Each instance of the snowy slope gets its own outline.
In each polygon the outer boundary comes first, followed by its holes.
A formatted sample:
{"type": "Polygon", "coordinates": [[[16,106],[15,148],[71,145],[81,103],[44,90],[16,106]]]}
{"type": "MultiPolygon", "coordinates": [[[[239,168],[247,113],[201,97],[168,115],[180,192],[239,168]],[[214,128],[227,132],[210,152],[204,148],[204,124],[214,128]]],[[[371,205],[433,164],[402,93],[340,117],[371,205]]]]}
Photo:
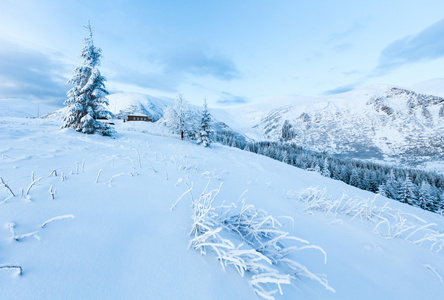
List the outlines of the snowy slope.
{"type": "MultiPolygon", "coordinates": [[[[316,282],[304,277],[296,277],[292,285],[283,285],[283,296],[276,295],[277,299],[437,299],[444,293],[444,253],[430,250],[427,241],[422,245],[412,243],[420,237],[407,239],[407,235],[384,237],[373,233],[374,224],[366,220],[339,214],[334,217],[321,212],[310,212],[297,199],[298,193],[311,186],[327,190],[327,197],[339,200],[345,191],[351,198],[372,199],[375,195],[323,177],[316,173],[304,171],[265,157],[219,145],[203,148],[167,134],[155,124],[116,123],[116,139],[77,133],[67,129],[59,130],[60,121],[44,119],[0,118],[0,176],[17,196],[11,198],[8,189],[0,190],[0,266],[21,265],[24,273],[19,277],[13,269],[0,269],[0,299],[258,299],[248,283],[249,273],[243,278],[232,268],[222,269],[211,250],[204,256],[188,247],[192,222],[191,198],[186,185],[192,186],[191,194],[196,200],[207,185],[212,189],[223,183],[216,202],[228,205],[242,199],[274,216],[291,216],[295,222],[281,218],[284,230],[323,248],[327,254],[326,265],[322,253],[314,249],[306,249],[295,253],[295,258],[316,274],[326,274],[329,284],[336,292],[332,293],[316,282]],[[18,241],[11,238],[11,223],[15,224],[13,229],[18,241]],[[42,228],[41,223],[61,216],[42,228]],[[175,209],[169,209],[183,195],[175,209]],[[36,183],[30,187],[32,172],[36,183]],[[50,190],[57,190],[52,200],[50,190]]],[[[444,219],[440,216],[378,196],[375,203],[380,207],[387,202],[390,207],[420,217],[424,222],[402,215],[416,228],[425,223],[436,223],[434,230],[444,231],[444,219]]]]}

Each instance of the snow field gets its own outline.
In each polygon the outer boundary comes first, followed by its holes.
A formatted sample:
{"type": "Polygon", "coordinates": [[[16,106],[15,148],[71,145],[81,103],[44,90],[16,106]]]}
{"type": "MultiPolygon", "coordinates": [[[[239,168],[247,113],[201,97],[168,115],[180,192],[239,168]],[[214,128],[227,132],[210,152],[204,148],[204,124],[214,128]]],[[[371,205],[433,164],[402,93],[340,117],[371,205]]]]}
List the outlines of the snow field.
{"type": "MultiPolygon", "coordinates": [[[[235,268],[227,266],[223,271],[214,253],[208,250],[206,257],[189,247],[193,223],[190,193],[184,194],[190,187],[194,199],[198,199],[210,180],[208,190],[216,189],[223,183],[214,205],[237,203],[240,198],[258,209],[262,209],[282,223],[282,230],[321,247],[327,253],[327,265],[323,253],[315,249],[295,252],[295,259],[317,275],[324,274],[335,293],[327,290],[319,283],[297,275],[291,285],[282,285],[283,295],[275,294],[278,299],[434,299],[444,292],[444,285],[440,279],[444,273],[444,254],[402,239],[388,239],[377,235],[365,224],[337,214],[333,220],[315,212],[310,214],[299,207],[296,195],[310,187],[326,188],[328,198],[340,199],[344,192],[352,198],[373,199],[374,195],[321,176],[313,172],[304,171],[258,155],[217,145],[207,149],[168,135],[154,124],[116,124],[117,135],[115,139],[93,135],[83,135],[67,129],[59,130],[60,122],[36,119],[3,118],[0,123],[0,176],[17,196],[7,199],[11,192],[2,188],[0,192],[0,266],[17,265],[24,269],[20,277],[15,269],[0,269],[0,298],[5,299],[129,299],[259,299],[250,284],[239,275],[235,268]],[[11,223],[15,224],[14,233],[19,236],[37,231],[36,235],[17,240],[11,238],[11,223]],[[23,198],[19,190],[27,191],[34,171],[34,179],[41,178],[23,198]],[[55,192],[53,200],[49,190],[52,185],[55,192]],[[294,222],[279,216],[290,216],[294,222]],[[43,222],[54,219],[41,228],[43,222]],[[182,195],[173,210],[170,209],[182,195]]],[[[414,214],[430,223],[436,223],[435,231],[443,232],[444,222],[440,216],[380,197],[375,200],[375,205],[382,206],[387,200],[392,208],[414,214]]]]}

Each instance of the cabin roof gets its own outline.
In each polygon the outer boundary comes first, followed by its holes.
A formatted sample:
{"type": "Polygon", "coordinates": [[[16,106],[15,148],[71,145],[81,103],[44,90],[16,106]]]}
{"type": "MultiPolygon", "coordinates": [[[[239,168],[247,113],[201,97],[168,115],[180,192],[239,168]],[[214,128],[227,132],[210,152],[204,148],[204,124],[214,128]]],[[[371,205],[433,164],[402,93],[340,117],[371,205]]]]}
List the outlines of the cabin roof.
{"type": "Polygon", "coordinates": [[[129,116],[134,117],[149,117],[149,116],[142,114],[128,114],[128,118],[129,116]]]}

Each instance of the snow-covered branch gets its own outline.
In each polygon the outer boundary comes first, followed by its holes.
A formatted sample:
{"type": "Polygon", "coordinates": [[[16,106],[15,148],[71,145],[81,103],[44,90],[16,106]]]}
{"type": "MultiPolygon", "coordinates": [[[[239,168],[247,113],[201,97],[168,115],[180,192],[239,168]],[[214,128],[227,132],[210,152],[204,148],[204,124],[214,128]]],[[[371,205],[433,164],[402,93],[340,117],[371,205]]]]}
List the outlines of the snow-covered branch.
{"type": "Polygon", "coordinates": [[[15,225],[16,224],[12,223],[7,224],[7,225],[9,229],[11,234],[11,238],[16,241],[18,241],[24,238],[33,237],[37,239],[38,240],[40,240],[39,236],[37,236],[38,231],[35,231],[33,232],[20,235],[16,235],[14,229],[15,225]]]}
{"type": "Polygon", "coordinates": [[[17,269],[17,275],[22,275],[23,271],[22,267],[17,265],[2,265],[1,264],[0,269],[17,269]]]}
{"type": "Polygon", "coordinates": [[[36,179],[34,179],[34,172],[32,172],[31,180],[31,184],[28,187],[26,191],[26,195],[29,195],[29,193],[32,187],[43,178],[41,177],[40,177],[36,179]]]}
{"type": "Polygon", "coordinates": [[[11,189],[4,181],[2,177],[0,177],[1,184],[5,187],[5,189],[9,190],[9,192],[13,195],[11,196],[15,197],[15,195],[11,189]]]}
{"type": "Polygon", "coordinates": [[[50,219],[41,224],[41,226],[39,227],[43,228],[48,224],[56,220],[58,220],[70,218],[74,218],[74,215],[70,214],[71,215],[67,215],[57,216],[50,219]]]}

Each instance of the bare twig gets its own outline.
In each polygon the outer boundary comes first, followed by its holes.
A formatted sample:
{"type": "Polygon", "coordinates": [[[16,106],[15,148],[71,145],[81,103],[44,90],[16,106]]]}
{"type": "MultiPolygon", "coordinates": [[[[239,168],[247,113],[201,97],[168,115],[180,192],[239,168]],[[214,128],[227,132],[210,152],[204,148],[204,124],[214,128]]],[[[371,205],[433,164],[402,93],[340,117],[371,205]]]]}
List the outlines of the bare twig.
{"type": "Polygon", "coordinates": [[[51,177],[53,174],[56,178],[58,176],[57,172],[54,168],[54,170],[52,170],[48,177],[51,177]]]}
{"type": "MultiPolygon", "coordinates": [[[[41,177],[37,178],[39,179],[34,180],[34,176],[32,176],[32,180],[33,180],[29,186],[26,192],[26,195],[29,195],[29,193],[33,185],[38,182],[43,178],[41,177]]],[[[32,174],[34,175],[34,171],[32,174]]]]}
{"type": "Polygon", "coordinates": [[[189,193],[191,197],[192,202],[193,201],[193,197],[191,191],[193,187],[193,182],[191,183],[191,187],[184,181],[182,179],[182,183],[183,181],[184,183],[188,188],[188,190],[183,193],[172,206],[170,209],[171,210],[172,210],[176,207],[179,202],[185,195],[189,193]]]}
{"type": "Polygon", "coordinates": [[[120,176],[125,175],[125,173],[122,173],[112,176],[110,180],[109,181],[110,184],[114,179],[115,178],[120,176]]]}
{"type": "Polygon", "coordinates": [[[154,173],[157,173],[157,169],[156,171],[150,163],[150,166],[154,173]]]}
{"type": "Polygon", "coordinates": [[[433,272],[440,281],[442,283],[444,283],[443,279],[442,278],[438,273],[434,267],[428,264],[426,264],[423,266],[427,269],[428,269],[433,272]]]}
{"type": "Polygon", "coordinates": [[[18,275],[22,275],[23,271],[22,267],[17,265],[2,265],[4,266],[0,266],[0,269],[17,269],[17,271],[18,275]]]}
{"type": "Polygon", "coordinates": [[[53,187],[53,186],[52,184],[49,189],[49,192],[52,200],[53,198],[54,200],[56,191],[53,187]]]}
{"type": "Polygon", "coordinates": [[[29,237],[33,237],[37,239],[37,240],[41,240],[40,239],[37,235],[38,231],[36,231],[29,233],[21,235],[16,235],[14,230],[15,224],[13,223],[9,223],[8,226],[11,233],[11,238],[17,241],[21,240],[21,239],[29,237]]]}
{"type": "Polygon", "coordinates": [[[52,222],[56,220],[64,219],[69,218],[74,218],[74,215],[70,214],[72,215],[64,215],[55,217],[48,220],[41,224],[41,228],[44,228],[47,224],[52,222]]]}
{"type": "Polygon", "coordinates": [[[84,159],[82,163],[82,173],[84,173],[85,159],[84,159]]]}
{"type": "Polygon", "coordinates": [[[141,168],[141,160],[140,155],[138,150],[136,149],[137,154],[138,156],[138,160],[139,168],[141,168]]]}
{"type": "Polygon", "coordinates": [[[98,183],[99,178],[102,171],[102,169],[100,169],[96,178],[96,183],[98,183]]]}
{"type": "Polygon", "coordinates": [[[10,199],[14,197],[12,195],[10,196],[6,198],[4,198],[6,199],[1,202],[1,203],[5,203],[10,199]]]}
{"type": "Polygon", "coordinates": [[[4,187],[9,190],[9,192],[13,195],[11,196],[15,197],[15,195],[9,186],[4,182],[2,177],[0,177],[1,182],[4,187]]]}

